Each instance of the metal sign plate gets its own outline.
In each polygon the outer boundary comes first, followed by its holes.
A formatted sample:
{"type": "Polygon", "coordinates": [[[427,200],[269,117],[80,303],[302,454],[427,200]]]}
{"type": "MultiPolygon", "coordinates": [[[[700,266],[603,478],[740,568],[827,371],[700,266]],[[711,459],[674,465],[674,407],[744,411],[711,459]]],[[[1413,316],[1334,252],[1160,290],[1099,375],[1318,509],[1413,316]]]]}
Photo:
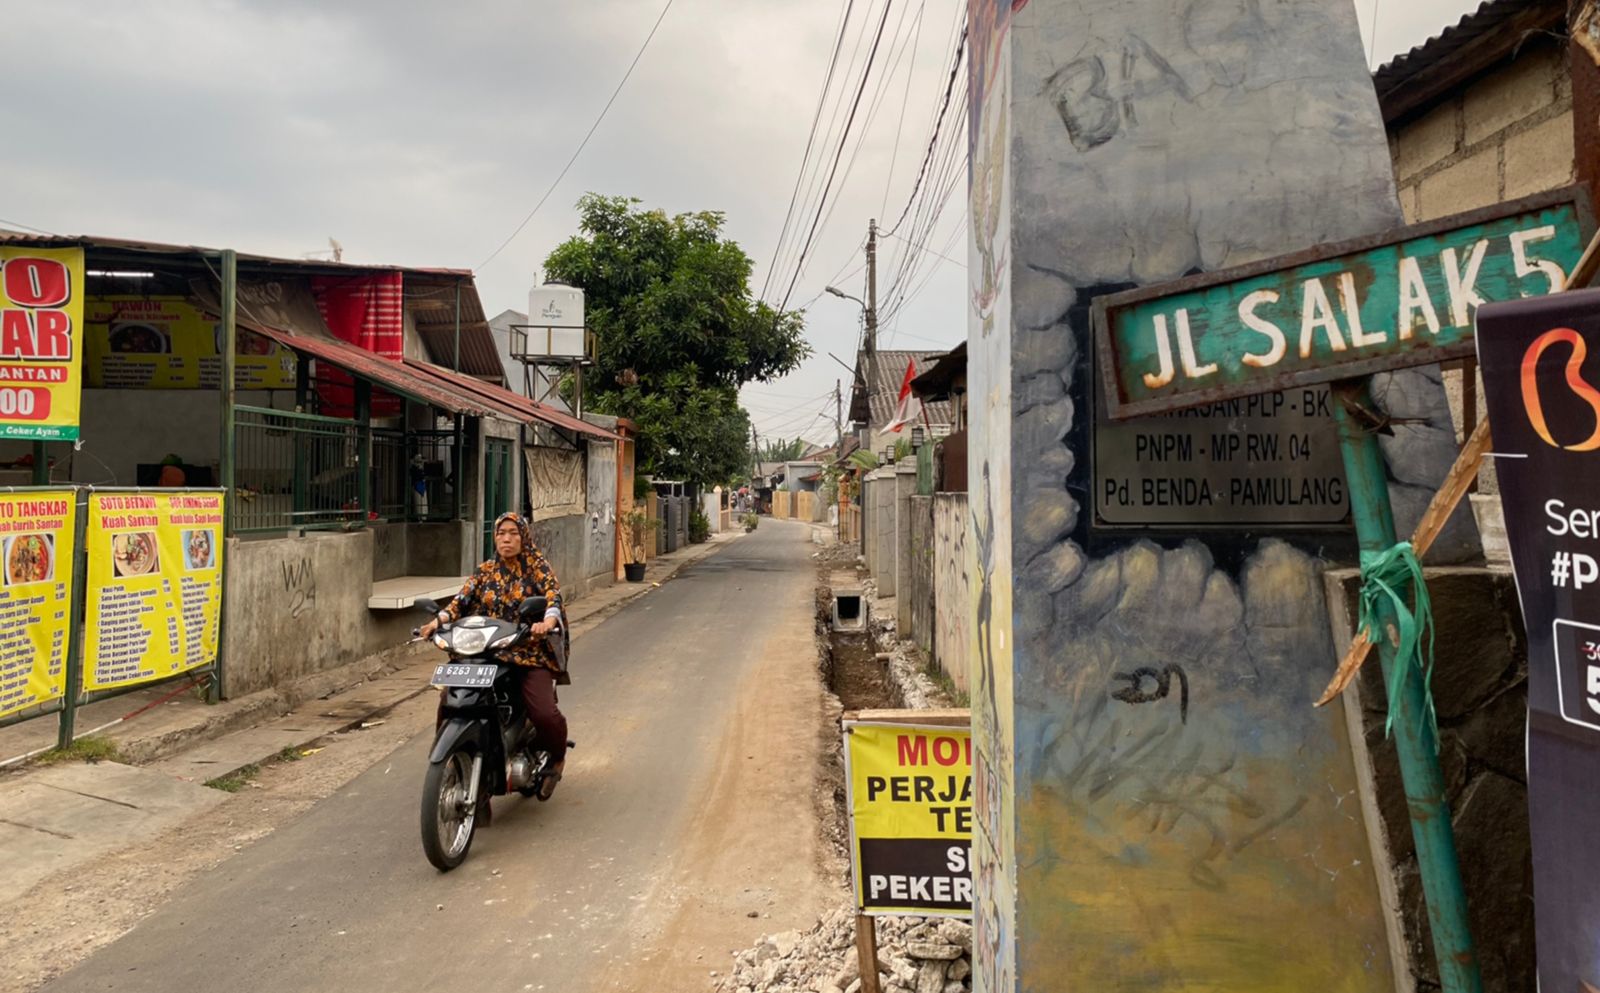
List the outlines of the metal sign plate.
{"type": "Polygon", "coordinates": [[[1098,418],[1095,430],[1095,509],[1099,524],[1111,527],[1159,527],[1164,526],[1304,529],[1342,526],[1350,517],[1343,465],[1326,386],[1313,386],[1222,401],[1173,413],[1120,421],[1098,418]]]}
{"type": "Polygon", "coordinates": [[[1579,259],[1592,226],[1582,186],[1358,240],[1319,247],[1247,266],[1104,297],[1094,303],[1094,318],[1109,416],[1119,419],[1470,356],[1473,352],[1473,322],[1478,305],[1552,293],[1579,259]]]}

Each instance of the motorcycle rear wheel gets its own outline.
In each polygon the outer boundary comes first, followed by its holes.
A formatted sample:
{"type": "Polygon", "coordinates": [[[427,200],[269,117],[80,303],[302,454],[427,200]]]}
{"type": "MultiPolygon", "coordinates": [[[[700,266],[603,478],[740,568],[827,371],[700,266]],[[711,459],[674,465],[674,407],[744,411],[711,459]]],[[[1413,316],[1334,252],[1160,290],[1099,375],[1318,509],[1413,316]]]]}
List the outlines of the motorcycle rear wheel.
{"type": "Polygon", "coordinates": [[[442,872],[447,872],[461,865],[469,852],[475,831],[476,808],[468,809],[466,802],[471,786],[472,757],[469,750],[458,748],[437,763],[430,764],[425,777],[420,813],[422,843],[429,862],[442,872]]]}

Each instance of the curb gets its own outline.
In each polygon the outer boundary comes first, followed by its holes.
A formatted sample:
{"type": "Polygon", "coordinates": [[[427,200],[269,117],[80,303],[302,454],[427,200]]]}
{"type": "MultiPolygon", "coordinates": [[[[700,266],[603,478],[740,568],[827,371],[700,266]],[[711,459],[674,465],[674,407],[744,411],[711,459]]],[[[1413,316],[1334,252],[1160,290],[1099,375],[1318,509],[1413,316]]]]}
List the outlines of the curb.
{"type": "MultiPolygon", "coordinates": [[[[157,736],[118,743],[123,759],[133,765],[149,765],[229,735],[263,725],[315,702],[325,700],[379,678],[422,664],[426,646],[404,645],[347,665],[309,676],[286,687],[265,690],[240,699],[234,712],[213,717],[195,726],[157,736]]],[[[571,616],[574,640],[677,575],[684,568],[719,552],[736,536],[695,547],[695,553],[676,561],[652,582],[639,583],[630,593],[580,616],[571,616]]],[[[426,682],[375,701],[368,711],[331,730],[323,729],[233,768],[218,767],[213,779],[231,776],[251,765],[263,765],[273,761],[284,746],[301,750],[332,734],[348,732],[432,689],[426,682]]]]}

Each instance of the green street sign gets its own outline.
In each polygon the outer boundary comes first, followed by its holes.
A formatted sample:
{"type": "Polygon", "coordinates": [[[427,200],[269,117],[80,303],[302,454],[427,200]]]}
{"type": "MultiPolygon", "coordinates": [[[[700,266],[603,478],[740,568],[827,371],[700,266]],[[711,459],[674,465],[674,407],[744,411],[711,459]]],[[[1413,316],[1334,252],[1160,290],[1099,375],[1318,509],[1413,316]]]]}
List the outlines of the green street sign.
{"type": "Polygon", "coordinates": [[[1096,334],[1110,417],[1116,420],[1470,356],[1474,353],[1474,319],[1477,306],[1555,292],[1581,256],[1592,226],[1584,187],[1571,188],[1350,242],[1325,246],[1233,269],[1099,298],[1093,305],[1096,334]]]}

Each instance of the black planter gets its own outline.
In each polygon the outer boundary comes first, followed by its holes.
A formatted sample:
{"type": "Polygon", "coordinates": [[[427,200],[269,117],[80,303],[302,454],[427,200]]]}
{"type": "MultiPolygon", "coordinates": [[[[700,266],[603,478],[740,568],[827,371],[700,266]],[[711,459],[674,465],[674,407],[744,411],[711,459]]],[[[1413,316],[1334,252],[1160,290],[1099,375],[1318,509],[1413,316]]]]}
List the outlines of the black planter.
{"type": "Polygon", "coordinates": [[[645,575],[646,563],[626,563],[624,566],[626,581],[631,582],[643,582],[645,575]]]}

